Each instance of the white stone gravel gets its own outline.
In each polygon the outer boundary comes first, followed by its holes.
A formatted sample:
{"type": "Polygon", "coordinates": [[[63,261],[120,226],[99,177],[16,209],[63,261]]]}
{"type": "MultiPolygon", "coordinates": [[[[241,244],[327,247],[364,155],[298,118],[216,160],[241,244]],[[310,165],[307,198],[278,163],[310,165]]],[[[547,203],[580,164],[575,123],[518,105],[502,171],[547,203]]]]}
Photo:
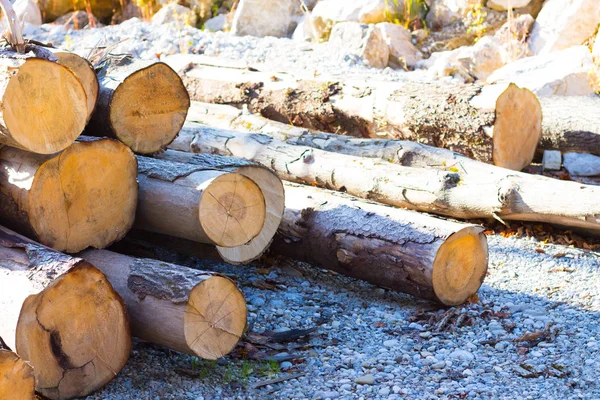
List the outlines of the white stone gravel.
{"type": "MultiPolygon", "coordinates": [[[[509,238],[494,235],[489,237],[490,260],[488,276],[479,294],[480,302],[457,308],[473,325],[460,326],[454,331],[435,332],[426,320],[414,319],[421,313],[437,313],[435,304],[372,286],[366,283],[302,265],[276,264],[268,277],[284,282],[285,290],[273,291],[242,285],[255,332],[311,327],[324,318],[330,319],[309,337],[309,348],[297,352],[299,359],[281,361],[279,377],[300,370],[305,376],[253,390],[252,385],[266,378],[263,364],[252,362],[246,379],[240,380],[240,361],[233,363],[226,357],[219,363],[196,362],[194,358],[144,343],[135,343],[131,358],[123,371],[107,387],[87,398],[96,400],[167,399],[505,399],[600,399],[600,269],[597,255],[559,245],[546,245],[543,255],[535,251],[540,245],[535,239],[509,238]],[[515,338],[535,330],[543,330],[551,324],[557,338],[527,349],[514,342],[515,338]],[[177,368],[190,368],[194,363],[199,377],[191,378],[176,373],[177,368]],[[539,371],[539,377],[524,378],[533,372],[539,371]]],[[[273,69],[334,75],[396,80],[420,75],[390,69],[373,70],[340,49],[325,45],[299,44],[286,39],[234,37],[221,33],[211,34],[187,27],[155,26],[134,20],[106,28],[67,32],[60,27],[49,25],[27,31],[29,37],[51,42],[84,54],[99,43],[110,44],[129,38],[112,51],[150,59],[173,52],[190,51],[259,63],[263,62],[273,69]]],[[[237,276],[238,283],[264,278],[258,266],[238,267],[221,264],[216,267],[219,271],[237,276]]],[[[287,358],[282,350],[279,359],[287,358]]]]}

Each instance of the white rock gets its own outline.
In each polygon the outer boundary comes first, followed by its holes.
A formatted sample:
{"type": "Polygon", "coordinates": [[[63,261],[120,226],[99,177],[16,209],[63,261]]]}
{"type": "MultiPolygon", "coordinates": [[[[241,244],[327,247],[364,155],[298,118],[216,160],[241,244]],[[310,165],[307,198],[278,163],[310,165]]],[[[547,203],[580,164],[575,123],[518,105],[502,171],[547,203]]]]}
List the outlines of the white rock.
{"type": "Polygon", "coordinates": [[[232,21],[231,34],[237,36],[244,36],[248,35],[258,37],[274,36],[275,37],[287,37],[290,31],[296,24],[295,16],[298,8],[298,2],[295,0],[240,0],[232,21]]]}
{"type": "Polygon", "coordinates": [[[532,0],[488,0],[485,6],[498,11],[506,11],[510,9],[521,8],[527,6],[532,0]]]}
{"type": "Polygon", "coordinates": [[[562,155],[560,151],[556,150],[544,150],[542,162],[542,166],[544,170],[560,170],[562,162],[562,155]]]}
{"type": "Polygon", "coordinates": [[[555,53],[524,58],[511,63],[497,70],[487,79],[487,83],[504,82],[513,82],[519,86],[531,89],[537,96],[564,95],[590,95],[595,92],[593,78],[591,72],[594,67],[591,54],[586,46],[577,46],[555,53]]]}
{"type": "Polygon", "coordinates": [[[574,46],[580,45],[594,34],[600,21],[600,3],[596,0],[547,0],[537,18],[534,24],[530,39],[530,45],[531,49],[534,54],[546,54],[558,51],[574,46]]]}
{"type": "Polygon", "coordinates": [[[564,153],[564,165],[570,175],[579,176],[595,176],[600,175],[600,157],[590,154],[576,153],[574,152],[564,153]]]}
{"type": "Polygon", "coordinates": [[[343,22],[335,25],[331,33],[330,42],[331,45],[339,46],[345,50],[360,57],[369,65],[376,68],[384,68],[388,65],[389,55],[389,50],[380,30],[373,25],[367,25],[354,22],[343,22]]]}
{"type": "Polygon", "coordinates": [[[469,0],[431,0],[430,9],[427,14],[426,21],[428,27],[438,29],[462,20],[466,13],[469,6],[469,0]]]}
{"type": "Polygon", "coordinates": [[[600,59],[600,29],[599,31],[595,38],[593,46],[592,55],[595,61],[598,63],[600,59]]]}
{"type": "Polygon", "coordinates": [[[398,346],[399,345],[399,341],[394,339],[390,340],[387,340],[383,342],[384,346],[389,348],[398,346]]]}
{"type": "Polygon", "coordinates": [[[221,14],[216,16],[205,21],[204,26],[204,30],[212,32],[222,31],[226,29],[230,28],[228,20],[226,14],[221,14]]]}
{"type": "Polygon", "coordinates": [[[310,14],[301,17],[295,30],[292,36],[292,40],[297,41],[305,42],[306,41],[316,41],[320,40],[318,32],[315,27],[314,23],[310,14]]]}
{"type": "Polygon", "coordinates": [[[418,49],[413,45],[410,31],[409,30],[399,25],[386,22],[376,25],[383,35],[383,38],[387,44],[389,49],[389,65],[395,68],[402,67],[403,62],[408,67],[414,68],[422,56],[418,49]]]}
{"type": "Polygon", "coordinates": [[[368,375],[360,376],[354,379],[355,383],[363,385],[371,385],[375,382],[375,378],[373,375],[369,374],[368,375]]]}
{"type": "Polygon", "coordinates": [[[42,18],[41,13],[39,7],[35,1],[31,0],[17,0],[12,4],[15,12],[19,21],[31,24],[35,26],[40,26],[42,23],[42,18]]]}
{"type": "Polygon", "coordinates": [[[496,37],[502,40],[513,39],[520,41],[526,39],[530,32],[535,21],[535,20],[531,15],[527,14],[522,14],[516,18],[512,19],[504,24],[502,26],[494,35],[496,37]]]}
{"type": "Polygon", "coordinates": [[[472,353],[465,350],[457,349],[450,353],[450,357],[457,360],[466,361],[470,361],[474,360],[474,356],[472,353]]]}
{"type": "MultiPolygon", "coordinates": [[[[348,21],[366,23],[378,23],[386,20],[386,0],[322,0],[317,3],[312,12],[313,18],[325,24],[334,24],[337,22],[343,22],[348,21]]],[[[393,0],[388,2],[393,5],[393,0]]]]}
{"type": "Polygon", "coordinates": [[[471,75],[480,80],[485,80],[496,70],[504,65],[502,54],[501,44],[498,38],[489,36],[485,36],[478,41],[473,47],[469,62],[469,70],[471,75]]]}
{"type": "Polygon", "coordinates": [[[196,23],[196,15],[188,8],[184,6],[174,3],[169,3],[160,9],[152,18],[152,24],[159,25],[170,23],[175,23],[183,25],[189,25],[194,26],[196,23]]]}

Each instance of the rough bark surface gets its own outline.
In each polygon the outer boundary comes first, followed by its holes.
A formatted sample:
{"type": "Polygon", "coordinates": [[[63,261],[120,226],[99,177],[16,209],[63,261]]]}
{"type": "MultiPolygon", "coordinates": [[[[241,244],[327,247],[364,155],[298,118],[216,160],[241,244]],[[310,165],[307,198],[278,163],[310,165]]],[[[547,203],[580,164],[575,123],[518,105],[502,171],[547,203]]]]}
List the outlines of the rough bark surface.
{"type": "MultiPolygon", "coordinates": [[[[591,233],[600,233],[600,187],[563,181],[506,170],[467,159],[449,151],[409,143],[408,151],[397,151],[397,156],[386,158],[403,164],[399,165],[377,159],[332,153],[308,147],[288,144],[260,134],[249,134],[200,126],[196,126],[182,135],[177,148],[182,148],[185,137],[190,145],[188,151],[213,153],[246,158],[270,167],[284,180],[332,189],[391,205],[458,218],[498,218],[502,220],[540,221],[579,229],[591,233]],[[563,194],[569,193],[580,201],[574,203],[563,194]],[[415,168],[426,166],[430,168],[415,168]]],[[[377,144],[370,143],[372,155],[376,155],[387,146],[402,150],[402,142],[381,141],[377,144]]],[[[356,153],[362,146],[350,146],[356,153]]]]}

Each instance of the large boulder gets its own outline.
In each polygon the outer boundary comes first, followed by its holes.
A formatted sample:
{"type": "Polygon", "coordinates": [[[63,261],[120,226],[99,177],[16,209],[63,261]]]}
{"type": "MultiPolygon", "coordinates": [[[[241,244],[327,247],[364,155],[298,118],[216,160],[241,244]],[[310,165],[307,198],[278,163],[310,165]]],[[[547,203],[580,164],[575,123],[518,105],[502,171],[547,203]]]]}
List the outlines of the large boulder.
{"type": "Polygon", "coordinates": [[[487,0],[486,6],[492,9],[499,11],[506,11],[510,9],[520,8],[528,6],[531,0],[487,0]]]}
{"type": "Polygon", "coordinates": [[[312,19],[317,30],[318,36],[325,39],[336,23],[341,22],[357,22],[369,24],[373,24],[386,21],[388,14],[394,12],[393,6],[394,0],[354,0],[321,0],[316,5],[312,11],[312,19]]]}
{"type": "Polygon", "coordinates": [[[332,30],[329,42],[330,45],[338,46],[343,49],[362,58],[365,63],[376,68],[384,68],[388,65],[389,57],[389,48],[380,30],[374,25],[368,25],[355,22],[343,22],[335,25],[332,30]]]}
{"type": "Polygon", "coordinates": [[[487,79],[487,83],[502,82],[513,82],[519,86],[530,89],[539,96],[562,95],[590,95],[595,92],[594,79],[591,72],[594,67],[591,54],[588,48],[584,46],[576,46],[571,48],[555,53],[524,58],[509,64],[497,70],[487,79]]]}
{"type": "Polygon", "coordinates": [[[212,32],[222,31],[230,28],[228,19],[226,14],[220,14],[216,16],[205,21],[204,26],[204,30],[212,32]]]}
{"type": "Polygon", "coordinates": [[[409,30],[399,25],[386,22],[375,25],[381,31],[383,38],[387,44],[389,49],[389,65],[394,68],[407,67],[414,68],[419,60],[422,58],[422,54],[418,50],[413,44],[410,31],[409,30]]]}
{"type": "Polygon", "coordinates": [[[564,153],[564,165],[570,175],[579,176],[596,176],[600,175],[600,157],[590,154],[572,152],[564,153]]]}
{"type": "Polygon", "coordinates": [[[239,4],[235,12],[230,33],[237,36],[244,36],[246,35],[260,37],[272,36],[277,37],[287,37],[290,32],[296,25],[296,16],[298,12],[299,4],[297,0],[240,0],[239,4]]]}
{"type": "Polygon", "coordinates": [[[548,0],[544,5],[535,22],[530,37],[530,47],[533,54],[542,55],[558,51],[581,44],[593,35],[600,22],[600,1],[596,0],[548,0]]]}
{"type": "Polygon", "coordinates": [[[434,29],[439,29],[463,20],[467,12],[469,5],[469,0],[430,0],[429,3],[430,9],[426,17],[427,26],[434,29]]]}
{"type": "Polygon", "coordinates": [[[316,42],[320,39],[314,24],[314,22],[310,13],[306,15],[301,17],[295,30],[292,36],[292,40],[297,41],[303,42],[307,41],[316,42]]]}
{"type": "Polygon", "coordinates": [[[195,26],[197,22],[195,13],[187,7],[174,3],[169,3],[160,9],[157,13],[152,16],[152,23],[158,25],[170,23],[174,23],[178,25],[188,25],[195,26]]]}

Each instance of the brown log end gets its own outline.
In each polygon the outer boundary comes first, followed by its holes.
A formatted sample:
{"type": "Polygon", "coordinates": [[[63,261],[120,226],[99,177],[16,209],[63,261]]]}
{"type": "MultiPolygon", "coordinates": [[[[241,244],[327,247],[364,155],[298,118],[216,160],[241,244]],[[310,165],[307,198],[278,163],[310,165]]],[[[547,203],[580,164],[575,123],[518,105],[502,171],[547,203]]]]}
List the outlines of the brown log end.
{"type": "Polygon", "coordinates": [[[129,148],[115,140],[102,139],[89,142],[77,142],[64,151],[57,157],[52,158],[41,165],[37,171],[29,195],[29,220],[40,242],[57,250],[75,253],[88,247],[103,248],[124,236],[133,224],[137,202],[137,160],[129,148]]]}
{"type": "Polygon", "coordinates": [[[247,313],[245,299],[232,281],[225,277],[215,276],[203,281],[192,289],[189,295],[184,317],[184,333],[187,344],[194,353],[203,358],[215,360],[231,352],[237,344],[243,333],[247,320],[247,313]]]}
{"type": "Polygon", "coordinates": [[[3,118],[11,137],[14,141],[11,145],[39,154],[51,154],[62,150],[71,145],[83,130],[85,126],[87,117],[87,98],[82,85],[70,69],[60,64],[37,58],[27,60],[10,79],[7,86],[2,99],[3,111],[3,118]]]}
{"type": "Polygon", "coordinates": [[[537,147],[541,139],[542,131],[542,107],[536,95],[528,89],[520,88],[511,82],[507,88],[498,98],[496,102],[496,115],[493,133],[493,161],[496,166],[519,171],[530,164],[533,159],[537,147]]]}
{"type": "Polygon", "coordinates": [[[29,296],[24,303],[20,313],[16,331],[16,351],[33,366],[37,391],[50,399],[64,399],[84,396],[106,385],[124,366],[129,356],[131,348],[131,337],[128,318],[124,302],[114,290],[102,272],[84,261],[66,273],[59,277],[38,294],[29,296]]]}
{"type": "Polygon", "coordinates": [[[174,140],[184,123],[190,104],[190,99],[186,89],[177,73],[164,63],[158,62],[137,71],[126,78],[116,89],[110,105],[110,122],[117,138],[130,147],[134,152],[142,154],[150,154],[161,150],[174,140]]]}
{"type": "Polygon", "coordinates": [[[262,229],[265,219],[266,210],[264,196],[258,185],[245,176],[235,173],[225,173],[210,181],[201,198],[199,205],[199,221],[204,231],[211,240],[222,247],[235,247],[247,243],[258,235],[262,229]]]}
{"type": "Polygon", "coordinates": [[[8,350],[0,350],[0,399],[7,400],[30,400],[34,398],[35,394],[35,382],[33,370],[30,365],[25,362],[17,355],[13,352],[8,350]]]}
{"type": "Polygon", "coordinates": [[[237,168],[236,173],[243,175],[250,179],[258,185],[263,194],[266,209],[266,213],[263,226],[258,235],[249,242],[240,246],[232,247],[228,248],[220,246],[216,247],[219,254],[226,262],[233,264],[244,264],[253,261],[261,256],[270,244],[277,230],[282,219],[285,206],[285,201],[284,188],[280,179],[272,172],[265,168],[252,166],[237,168]]]}
{"type": "Polygon", "coordinates": [[[81,83],[85,92],[87,100],[87,114],[86,123],[90,119],[96,105],[99,91],[99,86],[98,79],[90,62],[87,60],[74,53],[58,50],[53,50],[53,53],[58,57],[58,63],[68,67],[75,75],[81,83]]]}
{"type": "Polygon", "coordinates": [[[435,295],[444,305],[458,305],[463,303],[472,295],[478,291],[486,275],[488,266],[488,250],[487,239],[481,227],[471,226],[462,229],[451,235],[440,247],[435,257],[432,275],[432,282],[435,295]]]}

